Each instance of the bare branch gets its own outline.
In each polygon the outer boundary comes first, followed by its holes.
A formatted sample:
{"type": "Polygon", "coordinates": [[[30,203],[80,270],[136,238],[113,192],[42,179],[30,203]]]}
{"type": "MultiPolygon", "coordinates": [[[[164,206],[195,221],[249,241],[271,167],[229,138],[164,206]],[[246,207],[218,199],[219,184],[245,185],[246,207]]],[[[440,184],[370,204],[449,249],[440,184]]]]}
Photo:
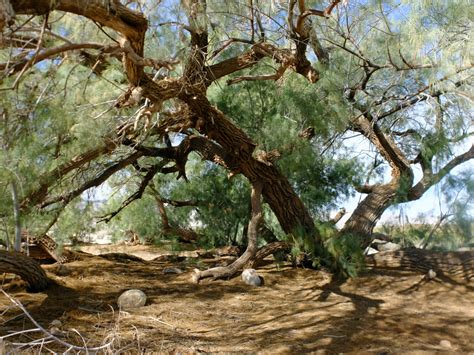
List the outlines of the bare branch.
{"type": "Polygon", "coordinates": [[[152,180],[155,175],[157,174],[164,164],[163,163],[157,164],[149,168],[148,171],[142,179],[142,180],[137,191],[135,192],[125,200],[117,210],[99,218],[98,222],[104,222],[108,223],[112,219],[135,200],[141,199],[146,188],[152,180]]]}
{"type": "Polygon", "coordinates": [[[424,171],[424,175],[422,179],[414,186],[410,190],[408,194],[408,200],[413,201],[418,199],[431,187],[436,184],[444,178],[453,169],[459,165],[468,161],[474,158],[474,145],[471,145],[470,149],[464,153],[455,157],[442,167],[438,172],[434,174],[429,171],[424,171]]]}
{"type": "Polygon", "coordinates": [[[94,347],[90,347],[78,346],[68,343],[57,337],[48,331],[38,323],[21,303],[21,302],[15,299],[2,289],[0,287],[0,291],[16,306],[29,318],[31,322],[49,338],[70,349],[88,352],[91,351],[98,351],[110,347],[114,340],[111,341],[101,346],[94,347]]]}
{"type": "Polygon", "coordinates": [[[231,85],[242,82],[243,81],[253,81],[268,80],[272,80],[276,81],[282,77],[287,68],[288,67],[282,66],[280,66],[276,72],[275,74],[266,75],[250,76],[241,76],[231,79],[227,80],[227,85],[231,85]]]}
{"type": "Polygon", "coordinates": [[[142,156],[143,156],[143,152],[138,151],[125,158],[111,166],[105,170],[93,179],[86,182],[79,187],[72,191],[66,194],[55,197],[45,201],[41,205],[41,209],[55,203],[60,202],[64,204],[68,203],[74,198],[78,196],[83,192],[93,187],[99,186],[115,173],[121,170],[134,162],[142,156]]]}
{"type": "Polygon", "coordinates": [[[229,38],[228,40],[223,43],[220,47],[213,51],[209,58],[209,60],[215,59],[221,52],[229,46],[234,43],[242,43],[249,44],[251,45],[255,43],[253,39],[251,40],[244,39],[238,38],[229,38]]]}
{"type": "Polygon", "coordinates": [[[109,142],[100,147],[94,148],[82,154],[73,157],[70,161],[63,164],[46,174],[42,176],[38,179],[39,187],[32,191],[26,194],[26,196],[20,204],[22,212],[29,208],[42,202],[47,197],[48,191],[55,181],[59,180],[65,176],[70,172],[105,154],[112,152],[116,148],[116,143],[110,140],[109,142]]]}
{"type": "Polygon", "coordinates": [[[0,70],[4,70],[7,71],[7,75],[12,75],[18,72],[23,72],[30,68],[36,64],[44,60],[65,52],[74,50],[83,49],[98,49],[104,52],[111,52],[119,48],[115,46],[104,46],[103,44],[95,43],[79,43],[75,44],[71,43],[72,44],[67,44],[57,47],[46,49],[37,54],[33,59],[27,60],[23,59],[23,60],[19,62],[7,63],[0,63],[0,70]]]}

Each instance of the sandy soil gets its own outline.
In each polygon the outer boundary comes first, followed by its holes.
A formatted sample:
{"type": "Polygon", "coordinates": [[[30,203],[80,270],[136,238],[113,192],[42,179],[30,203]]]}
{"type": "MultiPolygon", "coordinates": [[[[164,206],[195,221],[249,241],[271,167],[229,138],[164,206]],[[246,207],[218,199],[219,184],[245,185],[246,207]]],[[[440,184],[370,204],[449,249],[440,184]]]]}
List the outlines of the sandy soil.
{"type": "MultiPolygon", "coordinates": [[[[269,353],[374,353],[378,354],[399,353],[426,353],[441,352],[474,353],[474,285],[448,283],[437,280],[426,281],[422,275],[409,273],[371,271],[355,280],[333,280],[329,274],[270,263],[259,270],[265,281],[265,286],[257,288],[245,285],[238,277],[228,281],[206,281],[198,285],[190,283],[190,276],[194,267],[206,267],[212,261],[180,260],[175,262],[163,261],[131,261],[126,259],[110,260],[97,256],[91,256],[67,265],[68,276],[57,276],[57,265],[44,266],[56,283],[46,293],[27,294],[21,282],[6,283],[4,289],[24,305],[35,319],[46,328],[55,318],[61,321],[62,339],[80,345],[96,346],[113,339],[110,351],[180,353],[214,352],[269,353]],[[118,312],[116,301],[121,292],[133,288],[142,289],[149,297],[145,307],[126,312],[118,312]],[[173,266],[185,270],[183,274],[163,274],[161,270],[173,266]]],[[[0,294],[0,335],[35,327],[4,296],[0,294]]],[[[127,248],[128,252],[141,256],[156,253],[153,249],[138,246],[127,248]]],[[[10,337],[8,341],[25,342],[40,338],[39,333],[31,333],[18,337],[10,337]]],[[[41,351],[46,352],[46,346],[59,352],[67,349],[53,344],[46,344],[41,351]]]]}

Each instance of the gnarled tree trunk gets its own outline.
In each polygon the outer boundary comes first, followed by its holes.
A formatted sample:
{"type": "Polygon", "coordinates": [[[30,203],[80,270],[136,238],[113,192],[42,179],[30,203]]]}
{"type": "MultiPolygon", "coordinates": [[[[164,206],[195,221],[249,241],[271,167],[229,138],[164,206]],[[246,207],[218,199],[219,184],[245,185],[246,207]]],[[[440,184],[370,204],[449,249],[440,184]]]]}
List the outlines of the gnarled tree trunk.
{"type": "Polygon", "coordinates": [[[373,231],[376,224],[384,212],[390,207],[397,192],[398,184],[392,183],[381,185],[375,187],[356,208],[345,224],[342,233],[352,234],[360,238],[360,240],[362,247],[367,247],[371,243],[373,231]]]}
{"type": "Polygon", "coordinates": [[[31,292],[40,292],[48,288],[49,280],[45,272],[36,261],[20,253],[12,253],[4,251],[0,251],[0,272],[16,274],[28,283],[28,290],[31,292]]]}

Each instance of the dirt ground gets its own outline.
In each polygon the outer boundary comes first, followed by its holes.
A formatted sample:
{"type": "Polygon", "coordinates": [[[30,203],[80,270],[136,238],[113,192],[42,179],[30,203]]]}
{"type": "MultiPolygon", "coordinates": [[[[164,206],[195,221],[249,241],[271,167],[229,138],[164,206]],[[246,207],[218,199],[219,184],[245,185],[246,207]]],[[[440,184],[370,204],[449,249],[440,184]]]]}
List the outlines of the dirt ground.
{"type": "MultiPolygon", "coordinates": [[[[190,283],[190,277],[194,267],[206,268],[213,261],[180,257],[175,262],[151,260],[160,253],[152,247],[137,246],[133,247],[104,247],[87,252],[125,252],[149,259],[145,261],[135,261],[124,259],[109,260],[98,256],[91,256],[66,265],[67,276],[57,276],[58,265],[44,266],[56,284],[43,293],[28,294],[20,281],[4,283],[4,289],[23,304],[35,319],[47,329],[54,319],[62,321],[59,332],[61,339],[79,345],[97,346],[113,340],[108,351],[131,353],[209,353],[309,353],[431,353],[435,352],[474,353],[474,285],[449,283],[435,279],[428,281],[420,274],[393,272],[370,271],[355,280],[334,280],[326,273],[270,263],[259,270],[265,281],[264,287],[251,287],[244,284],[238,277],[228,281],[205,281],[198,285],[190,283]],[[121,292],[133,288],[142,289],[148,297],[145,307],[119,313],[116,301],[121,292]],[[165,274],[161,271],[167,267],[180,267],[183,274],[165,274]]],[[[0,337],[15,331],[36,328],[5,296],[0,294],[0,337]]],[[[40,333],[33,332],[6,339],[11,342],[27,342],[41,337],[40,333]]],[[[46,353],[48,348],[64,352],[65,348],[52,343],[43,345],[41,351],[46,353]]],[[[38,346],[29,349],[39,351],[38,346]]]]}

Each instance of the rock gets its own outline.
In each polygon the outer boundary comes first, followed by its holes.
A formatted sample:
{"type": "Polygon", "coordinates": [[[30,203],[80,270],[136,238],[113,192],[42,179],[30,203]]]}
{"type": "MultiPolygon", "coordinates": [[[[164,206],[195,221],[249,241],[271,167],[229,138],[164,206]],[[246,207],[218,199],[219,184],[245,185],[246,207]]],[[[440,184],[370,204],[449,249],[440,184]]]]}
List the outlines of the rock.
{"type": "Polygon", "coordinates": [[[435,278],[436,278],[437,274],[434,270],[430,269],[429,270],[426,275],[427,279],[431,280],[435,278]]]}
{"type": "Polygon", "coordinates": [[[54,319],[50,324],[51,327],[55,327],[60,328],[62,327],[62,322],[60,320],[56,319],[54,319]]]}
{"type": "Polygon", "coordinates": [[[442,347],[446,349],[452,349],[452,345],[450,341],[446,340],[441,340],[439,344],[442,347]]]}
{"type": "Polygon", "coordinates": [[[378,253],[379,251],[371,247],[367,247],[364,252],[364,255],[372,255],[378,253]]]}
{"type": "Polygon", "coordinates": [[[180,268],[170,267],[166,267],[168,268],[164,268],[162,271],[163,274],[179,274],[183,273],[183,270],[179,269],[180,268]]]}
{"type": "Polygon", "coordinates": [[[389,242],[382,244],[378,244],[377,247],[379,251],[396,251],[401,249],[401,246],[398,244],[390,242],[389,242]]]}
{"type": "Polygon", "coordinates": [[[141,307],[145,305],[147,297],[143,291],[136,289],[132,289],[126,291],[119,296],[117,303],[122,310],[126,310],[128,309],[141,307]]]}
{"type": "Polygon", "coordinates": [[[259,286],[263,285],[263,278],[258,275],[255,269],[245,269],[242,273],[241,277],[244,282],[249,285],[254,286],[259,286]]]}

